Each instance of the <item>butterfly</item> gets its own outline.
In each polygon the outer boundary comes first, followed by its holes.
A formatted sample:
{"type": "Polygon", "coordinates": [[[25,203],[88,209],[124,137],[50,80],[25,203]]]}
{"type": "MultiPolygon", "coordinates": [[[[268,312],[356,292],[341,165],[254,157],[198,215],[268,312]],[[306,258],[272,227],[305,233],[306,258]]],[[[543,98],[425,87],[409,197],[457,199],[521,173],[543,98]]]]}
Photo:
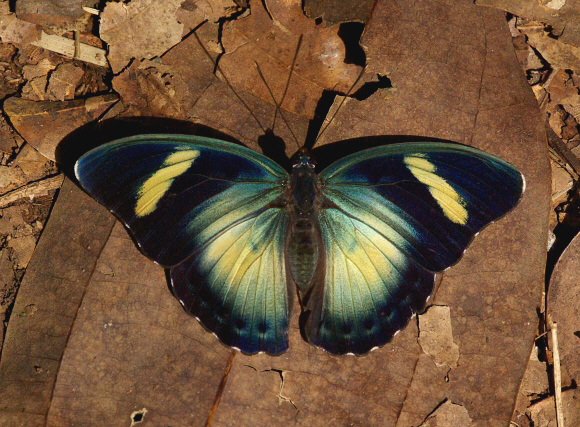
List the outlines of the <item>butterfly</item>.
{"type": "Polygon", "coordinates": [[[404,143],[373,147],[348,155],[317,173],[310,153],[304,147],[295,155],[291,173],[267,157],[242,146],[216,139],[187,135],[158,134],[134,136],[107,143],[84,154],[75,164],[75,176],[86,191],[123,221],[143,254],[169,270],[172,292],[186,310],[227,345],[248,354],[282,354],[288,347],[288,328],[293,296],[297,289],[302,312],[300,318],[302,334],[312,344],[332,354],[362,355],[387,343],[425,305],[434,288],[434,275],[457,262],[475,235],[488,224],[508,213],[519,202],[525,187],[524,177],[514,166],[494,156],[471,147],[445,142],[404,143]]]}

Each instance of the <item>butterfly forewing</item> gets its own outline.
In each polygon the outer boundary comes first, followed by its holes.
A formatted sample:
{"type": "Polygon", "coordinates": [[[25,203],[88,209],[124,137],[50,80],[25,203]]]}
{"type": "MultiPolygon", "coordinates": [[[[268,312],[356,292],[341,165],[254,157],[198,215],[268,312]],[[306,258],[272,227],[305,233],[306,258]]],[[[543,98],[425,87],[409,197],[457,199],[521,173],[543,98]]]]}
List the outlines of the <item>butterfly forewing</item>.
{"type": "Polygon", "coordinates": [[[433,142],[429,143],[399,144],[377,147],[343,158],[323,171],[320,176],[325,185],[325,195],[340,206],[347,215],[358,206],[358,215],[365,215],[366,219],[358,217],[374,228],[385,228],[381,232],[409,256],[431,271],[440,271],[457,262],[475,234],[488,224],[509,212],[519,202],[524,186],[523,176],[516,168],[496,157],[476,149],[456,144],[433,142]]]}
{"type": "Polygon", "coordinates": [[[225,215],[231,221],[244,217],[279,196],[283,190],[281,183],[286,179],[288,173],[275,163],[251,150],[222,141],[208,138],[176,135],[145,135],[118,140],[94,149],[80,158],[75,167],[77,177],[82,185],[94,198],[107,207],[124,222],[145,254],[160,264],[168,267],[183,261],[201,244],[203,239],[209,239],[208,229],[218,234],[220,226],[208,227],[211,223],[220,221],[223,228],[225,215]]]}

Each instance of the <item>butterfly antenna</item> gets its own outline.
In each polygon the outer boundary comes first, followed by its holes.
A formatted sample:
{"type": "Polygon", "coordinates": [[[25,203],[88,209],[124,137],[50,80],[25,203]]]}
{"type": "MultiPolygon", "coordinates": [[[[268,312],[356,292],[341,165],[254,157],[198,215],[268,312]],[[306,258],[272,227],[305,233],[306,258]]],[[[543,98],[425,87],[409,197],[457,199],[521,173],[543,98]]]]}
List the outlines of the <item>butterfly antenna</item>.
{"type": "MultiPolygon", "coordinates": [[[[284,116],[280,108],[281,102],[279,104],[276,100],[275,97],[266,81],[264,76],[258,64],[255,61],[255,65],[259,74],[267,89],[276,107],[276,111],[272,128],[272,132],[274,127],[276,118],[276,113],[279,112],[282,119],[286,125],[299,149],[300,145],[295,134],[294,133],[289,123],[284,116]]],[[[286,91],[284,94],[285,95],[286,91]]]]}
{"type": "Polygon", "coordinates": [[[317,144],[316,143],[332,122],[344,103],[345,101],[349,96],[354,88],[362,77],[365,71],[365,67],[361,71],[361,72],[342,99],[337,108],[322,130],[319,133],[313,145],[317,144]]]}
{"type": "Polygon", "coordinates": [[[303,38],[302,33],[299,37],[294,56],[291,65],[287,80],[283,94],[279,103],[277,106],[274,121],[275,124],[276,114],[279,110],[281,115],[282,115],[280,108],[284,100],[289,88],[290,83],[294,70],[298,55],[301,45],[303,38]]]}
{"type": "Polygon", "coordinates": [[[266,133],[266,129],[262,125],[256,116],[247,104],[235,90],[225,74],[217,63],[211,56],[196,33],[194,32],[193,34],[198,42],[200,46],[210,60],[213,64],[215,69],[217,69],[221,74],[225,82],[226,82],[230,89],[255,120],[262,131],[262,132],[266,133]]]}

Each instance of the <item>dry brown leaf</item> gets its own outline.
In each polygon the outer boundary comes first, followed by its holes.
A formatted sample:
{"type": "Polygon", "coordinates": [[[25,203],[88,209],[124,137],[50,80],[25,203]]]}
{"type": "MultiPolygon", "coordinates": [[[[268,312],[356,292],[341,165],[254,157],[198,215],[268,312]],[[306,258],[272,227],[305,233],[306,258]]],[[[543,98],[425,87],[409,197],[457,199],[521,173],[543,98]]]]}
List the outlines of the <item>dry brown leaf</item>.
{"type": "Polygon", "coordinates": [[[15,14],[10,12],[10,7],[9,2],[0,2],[0,39],[4,42],[12,43],[23,47],[40,38],[41,28],[34,24],[18,19],[15,14]]]}
{"type": "Polygon", "coordinates": [[[287,95],[281,107],[289,111],[312,116],[317,103],[324,89],[332,89],[346,93],[360,73],[360,67],[353,64],[346,64],[344,43],[338,35],[338,29],[318,26],[314,21],[305,17],[301,10],[301,0],[275,1],[268,4],[268,9],[254,8],[250,16],[232,22],[224,28],[222,38],[225,53],[220,62],[221,67],[234,87],[251,94],[268,103],[273,103],[271,96],[256,70],[257,62],[277,101],[280,101],[285,88],[287,77],[296,49],[299,36],[303,35],[303,41],[296,60],[295,68],[287,95]]]}
{"type": "Polygon", "coordinates": [[[96,119],[118,100],[117,95],[109,94],[83,99],[62,102],[46,101],[37,102],[14,97],[4,101],[4,111],[9,117],[13,126],[25,139],[29,143],[48,159],[55,160],[55,151],[57,146],[64,137],[74,130],[87,123],[96,119]],[[50,128],[52,132],[45,132],[45,128],[50,128]]]}
{"type": "Polygon", "coordinates": [[[554,69],[569,69],[573,70],[577,73],[580,73],[580,48],[572,45],[561,42],[559,39],[555,39],[549,36],[548,33],[532,31],[526,34],[528,37],[529,44],[535,48],[550,65],[554,69]]]}
{"type": "Polygon", "coordinates": [[[375,2],[369,0],[353,2],[345,2],[341,0],[305,0],[304,5],[305,15],[311,18],[321,18],[323,23],[326,27],[345,22],[360,22],[365,23],[369,20],[375,2]]]}
{"type": "Polygon", "coordinates": [[[551,79],[547,89],[550,95],[550,101],[557,104],[567,104],[580,105],[580,95],[578,87],[576,87],[569,73],[565,69],[561,69],[555,72],[557,73],[551,79]]]}
{"type": "Polygon", "coordinates": [[[537,355],[537,350],[535,347],[531,354],[525,374],[522,380],[522,386],[520,391],[527,396],[534,396],[545,395],[549,390],[550,385],[548,379],[547,364],[539,361],[537,355]]]}
{"type": "Polygon", "coordinates": [[[573,104],[568,104],[563,106],[567,113],[568,113],[574,117],[577,123],[580,123],[580,104],[576,104],[572,105],[573,104]]]}
{"type": "Polygon", "coordinates": [[[180,42],[184,24],[179,23],[175,15],[183,0],[156,1],[152,0],[134,0],[129,3],[121,2],[107,2],[106,6],[101,15],[100,34],[101,39],[109,44],[109,51],[108,58],[114,73],[120,72],[129,62],[133,58],[150,58],[161,55],[173,46],[180,42]]]}
{"type": "Polygon", "coordinates": [[[56,166],[49,160],[35,149],[28,143],[21,148],[12,164],[12,166],[20,169],[26,177],[28,182],[39,180],[49,174],[56,173],[56,166]]]}
{"type": "Polygon", "coordinates": [[[28,64],[23,66],[22,69],[23,78],[26,80],[30,80],[41,76],[45,76],[59,65],[59,62],[56,62],[54,56],[42,58],[37,64],[28,64]]]}
{"type": "Polygon", "coordinates": [[[560,350],[560,357],[562,365],[566,367],[571,377],[577,380],[580,378],[580,354],[578,350],[580,343],[580,338],[577,333],[580,329],[580,282],[579,278],[580,264],[580,236],[576,236],[562,254],[555,267],[551,277],[548,294],[547,313],[551,314],[554,321],[558,326],[558,339],[560,350]]]}
{"type": "Polygon", "coordinates": [[[217,23],[222,19],[229,18],[232,14],[240,12],[241,8],[234,0],[184,0],[181,4],[176,13],[177,20],[184,25],[183,34],[184,36],[200,25],[204,21],[208,21],[213,23],[217,23]]]}
{"type": "Polygon", "coordinates": [[[436,410],[433,414],[429,416],[425,422],[420,425],[420,427],[469,427],[474,425],[466,409],[460,405],[454,404],[449,401],[447,401],[439,407],[436,410]]]}
{"type": "MultiPolygon", "coordinates": [[[[530,406],[527,412],[532,420],[534,427],[556,427],[556,418],[554,397],[550,396],[537,402],[530,406]]],[[[580,424],[580,391],[577,389],[562,391],[562,402],[565,426],[576,426],[580,424]]]]}
{"type": "Polygon", "coordinates": [[[62,32],[68,29],[86,30],[89,25],[89,17],[91,16],[82,9],[82,3],[77,0],[54,0],[50,1],[40,0],[18,0],[15,4],[15,9],[16,15],[19,19],[46,27],[50,27],[54,30],[62,32]]]}
{"type": "Polygon", "coordinates": [[[567,195],[568,191],[572,188],[574,183],[572,177],[568,171],[564,168],[555,162],[551,162],[552,178],[552,201],[558,201],[563,202],[567,199],[567,195]]]}
{"type": "Polygon", "coordinates": [[[21,186],[28,182],[25,175],[19,168],[15,168],[11,166],[5,166],[1,165],[0,168],[0,193],[5,193],[21,186]]]}
{"type": "Polygon", "coordinates": [[[534,345],[532,349],[526,370],[519,389],[512,417],[512,422],[519,426],[524,426],[529,425],[529,419],[525,414],[532,401],[537,400],[538,396],[545,395],[549,392],[550,385],[548,379],[547,364],[538,360],[538,348],[534,345]]]}
{"type": "Polygon", "coordinates": [[[491,6],[511,13],[516,16],[523,17],[548,24],[553,28],[553,33],[558,36],[560,41],[564,43],[568,43],[573,46],[580,47],[580,6],[577,1],[571,0],[476,0],[475,3],[484,6],[491,6]]]}
{"type": "Polygon", "coordinates": [[[9,240],[7,246],[13,249],[17,268],[21,269],[26,268],[31,258],[35,248],[36,244],[36,237],[30,235],[26,236],[15,238],[9,240]]]}
{"type": "Polygon", "coordinates": [[[78,67],[71,63],[60,64],[50,75],[50,78],[48,82],[47,92],[51,95],[51,100],[57,100],[62,101],[75,99],[75,91],[81,80],[84,74],[83,68],[78,67]]]}

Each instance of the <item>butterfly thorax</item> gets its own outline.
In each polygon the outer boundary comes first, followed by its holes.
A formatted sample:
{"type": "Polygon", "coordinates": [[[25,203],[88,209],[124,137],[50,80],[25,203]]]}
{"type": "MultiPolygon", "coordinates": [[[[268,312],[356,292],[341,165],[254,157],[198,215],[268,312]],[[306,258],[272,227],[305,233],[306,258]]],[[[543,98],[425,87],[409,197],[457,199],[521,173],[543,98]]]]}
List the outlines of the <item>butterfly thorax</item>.
{"type": "Polygon", "coordinates": [[[299,217],[306,217],[310,216],[315,207],[317,199],[318,187],[318,179],[314,169],[315,165],[310,156],[306,153],[300,153],[297,162],[294,164],[290,180],[291,197],[295,215],[299,217]]]}
{"type": "Polygon", "coordinates": [[[291,175],[288,198],[288,208],[290,216],[290,221],[287,238],[287,255],[288,269],[295,284],[302,290],[306,290],[311,282],[317,266],[322,248],[320,241],[320,232],[317,219],[318,211],[322,204],[323,195],[320,190],[318,178],[314,168],[314,162],[305,149],[298,153],[291,175]]]}

